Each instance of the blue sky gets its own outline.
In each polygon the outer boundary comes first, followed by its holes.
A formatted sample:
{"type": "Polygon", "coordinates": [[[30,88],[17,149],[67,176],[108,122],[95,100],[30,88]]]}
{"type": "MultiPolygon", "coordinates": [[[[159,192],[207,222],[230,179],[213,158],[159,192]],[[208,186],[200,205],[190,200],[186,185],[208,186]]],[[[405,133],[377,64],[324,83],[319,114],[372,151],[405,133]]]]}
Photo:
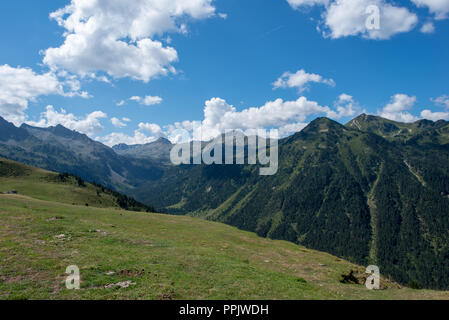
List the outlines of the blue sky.
{"type": "Polygon", "coordinates": [[[25,122],[41,126],[61,124],[111,145],[123,142],[131,144],[149,142],[160,136],[167,136],[176,141],[173,131],[180,128],[191,130],[193,125],[201,126],[205,140],[225,129],[280,128],[282,136],[293,133],[318,116],[327,116],[343,123],[363,112],[381,115],[394,120],[413,121],[423,118],[449,120],[449,0],[414,0],[406,1],[364,0],[341,1],[325,0],[173,0],[139,0],[123,9],[124,0],[91,1],[88,7],[84,1],[43,1],[17,0],[0,3],[0,34],[4,44],[0,54],[0,115],[17,124],[25,122]],[[366,7],[375,4],[379,9],[379,25],[377,29],[366,29],[366,7]],[[70,4],[67,10],[50,18],[50,14],[70,4]]]}

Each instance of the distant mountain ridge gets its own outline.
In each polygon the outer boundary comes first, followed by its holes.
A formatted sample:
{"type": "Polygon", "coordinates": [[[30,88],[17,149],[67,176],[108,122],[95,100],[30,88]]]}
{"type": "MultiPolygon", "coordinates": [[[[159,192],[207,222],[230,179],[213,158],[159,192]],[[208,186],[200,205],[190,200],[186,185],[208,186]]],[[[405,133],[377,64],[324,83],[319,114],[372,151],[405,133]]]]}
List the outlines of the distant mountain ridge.
{"type": "Polygon", "coordinates": [[[279,141],[279,170],[277,176],[259,177],[257,165],[195,165],[171,166],[161,154],[167,155],[170,145],[163,141],[141,146],[115,146],[114,150],[93,141],[87,141],[81,146],[82,137],[74,135],[73,142],[57,129],[14,128],[0,121],[0,132],[8,132],[8,139],[0,138],[0,156],[54,170],[74,173],[89,181],[107,180],[106,185],[123,192],[146,204],[154,205],[159,211],[177,214],[188,214],[226,223],[245,230],[257,232],[261,236],[290,241],[333,254],[361,264],[377,264],[383,273],[404,284],[414,283],[428,288],[449,289],[449,190],[449,121],[420,121],[408,124],[396,122],[373,116],[362,115],[344,125],[322,117],[312,121],[304,130],[279,141]]]}
{"type": "Polygon", "coordinates": [[[7,158],[27,164],[58,172],[69,172],[79,176],[88,181],[99,183],[129,195],[136,181],[149,181],[159,178],[162,172],[158,163],[147,160],[131,159],[118,155],[114,150],[75,131],[70,130],[60,125],[54,127],[44,128],[33,127],[25,124],[18,128],[3,119],[0,119],[0,155],[7,158]]]}
{"type": "Polygon", "coordinates": [[[147,144],[139,145],[131,145],[121,144],[113,146],[112,148],[117,154],[125,156],[143,159],[152,159],[158,161],[169,162],[170,158],[170,152],[173,146],[171,142],[167,139],[162,137],[157,140],[153,142],[147,144]]]}
{"type": "Polygon", "coordinates": [[[393,121],[370,115],[363,114],[349,122],[346,126],[366,132],[374,133],[390,140],[393,139],[405,141],[410,139],[419,137],[419,136],[431,133],[435,131],[443,134],[438,136],[444,139],[436,143],[443,143],[441,144],[449,143],[448,132],[449,134],[448,122],[444,120],[435,121],[425,120],[420,120],[413,123],[402,123],[393,121]]]}

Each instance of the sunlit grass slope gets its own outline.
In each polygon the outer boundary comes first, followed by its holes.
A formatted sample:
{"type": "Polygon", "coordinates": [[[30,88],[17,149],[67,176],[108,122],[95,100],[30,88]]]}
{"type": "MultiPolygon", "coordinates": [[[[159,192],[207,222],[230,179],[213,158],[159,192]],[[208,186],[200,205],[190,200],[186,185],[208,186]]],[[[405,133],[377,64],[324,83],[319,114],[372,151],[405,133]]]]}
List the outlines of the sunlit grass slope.
{"type": "Polygon", "coordinates": [[[117,208],[115,199],[104,194],[98,197],[99,188],[91,185],[81,186],[75,181],[55,182],[56,174],[28,167],[1,159],[0,192],[16,191],[20,194],[0,194],[0,299],[449,299],[449,293],[403,288],[389,281],[382,280],[383,291],[369,291],[362,285],[339,283],[342,274],[354,269],[363,275],[364,268],[330,255],[285,242],[265,239],[223,224],[182,216],[172,216],[141,212],[124,211],[117,208]],[[73,291],[65,289],[65,271],[68,265],[77,265],[81,272],[81,289],[73,291]],[[116,284],[129,285],[126,289],[116,284]]]}
{"type": "Polygon", "coordinates": [[[95,185],[88,183],[77,177],[65,174],[59,174],[25,165],[14,161],[0,158],[0,193],[8,193],[15,192],[37,199],[68,204],[89,206],[107,208],[119,208],[132,209],[136,211],[146,211],[150,208],[137,202],[132,199],[114,192],[99,185],[95,185]]]}
{"type": "Polygon", "coordinates": [[[0,195],[0,299],[343,299],[449,299],[449,293],[422,290],[402,289],[392,283],[384,283],[388,289],[373,292],[368,290],[362,285],[347,285],[339,283],[340,275],[352,269],[363,270],[359,267],[327,254],[311,250],[286,242],[263,239],[251,233],[243,232],[225,225],[188,217],[171,216],[78,206],[42,201],[18,195],[0,195]],[[81,270],[81,290],[69,291],[64,287],[65,271],[68,265],[77,265],[81,270]],[[132,282],[128,288],[105,287],[128,281],[132,282]]]}

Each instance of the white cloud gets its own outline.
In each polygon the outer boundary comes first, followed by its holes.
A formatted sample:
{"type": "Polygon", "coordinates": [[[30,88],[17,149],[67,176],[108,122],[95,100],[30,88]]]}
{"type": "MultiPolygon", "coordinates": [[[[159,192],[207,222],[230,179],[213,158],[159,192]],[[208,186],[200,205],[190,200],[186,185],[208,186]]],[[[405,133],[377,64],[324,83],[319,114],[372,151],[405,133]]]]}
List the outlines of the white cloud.
{"type": "Polygon", "coordinates": [[[195,19],[204,19],[215,15],[215,9],[211,0],[136,0],[132,1],[114,0],[98,0],[94,1],[78,0],[72,0],[70,4],[63,8],[51,13],[50,17],[57,21],[59,25],[65,29],[64,42],[60,47],[47,49],[44,53],[44,63],[54,69],[66,70],[84,77],[90,74],[101,77],[101,72],[115,78],[123,78],[128,77],[146,82],[156,77],[176,72],[172,64],[178,60],[177,51],[171,47],[166,47],[159,41],[153,38],[168,32],[186,32],[186,26],[184,22],[186,18],[195,19]]]}
{"type": "MultiPolygon", "coordinates": [[[[315,5],[322,5],[323,9],[321,25],[325,26],[323,35],[334,39],[351,36],[360,36],[364,38],[381,40],[388,39],[397,34],[410,31],[417,25],[418,21],[417,15],[411,12],[405,7],[395,6],[384,0],[331,0],[327,1],[313,0],[287,0],[293,9],[298,9],[301,7],[315,5]],[[367,9],[371,6],[376,6],[379,10],[380,23],[379,28],[372,28],[367,26],[367,22],[372,15],[367,9]]],[[[318,30],[323,29],[318,26],[318,30]]]]}
{"type": "Polygon", "coordinates": [[[139,129],[146,131],[152,134],[153,135],[160,135],[162,132],[162,130],[160,126],[156,124],[152,123],[140,123],[139,125],[139,129]]]}
{"type": "Polygon", "coordinates": [[[143,133],[138,130],[134,131],[134,136],[127,135],[123,133],[114,132],[104,137],[98,138],[96,139],[106,145],[111,147],[115,145],[124,143],[128,145],[145,144],[153,142],[157,140],[157,138],[152,136],[148,137],[143,133]]]}
{"type": "Polygon", "coordinates": [[[129,100],[139,102],[143,99],[139,96],[133,96],[129,98],[129,100]]]}
{"type": "Polygon", "coordinates": [[[164,127],[164,133],[167,138],[168,139],[173,143],[179,143],[183,142],[188,141],[190,137],[186,137],[184,133],[179,130],[187,131],[191,133],[195,131],[195,129],[200,128],[202,122],[200,121],[191,121],[185,120],[187,121],[180,122],[176,122],[173,124],[168,125],[164,127]]]}
{"type": "Polygon", "coordinates": [[[408,112],[400,112],[398,113],[381,113],[380,116],[386,119],[392,120],[397,122],[410,123],[414,122],[419,120],[419,118],[415,116],[414,116],[408,112]]]}
{"type": "Polygon", "coordinates": [[[431,13],[435,15],[435,19],[440,20],[448,18],[449,10],[449,0],[412,0],[413,3],[419,7],[427,7],[431,13]]]}
{"type": "Polygon", "coordinates": [[[115,127],[119,128],[123,128],[127,126],[127,124],[123,121],[120,120],[120,119],[113,117],[115,118],[111,118],[111,122],[115,127]]]}
{"type": "Polygon", "coordinates": [[[423,33],[427,34],[434,33],[435,31],[435,27],[433,23],[434,22],[428,22],[424,24],[423,24],[420,30],[423,33]]]}
{"type": "Polygon", "coordinates": [[[327,113],[328,117],[336,119],[338,119],[346,117],[351,117],[353,116],[360,111],[360,107],[355,101],[353,97],[347,94],[341,94],[335,104],[336,111],[333,110],[327,113]]]}
{"type": "MultiPolygon", "coordinates": [[[[327,106],[321,106],[317,102],[309,100],[305,97],[301,97],[294,101],[285,101],[281,99],[270,101],[259,107],[246,108],[240,111],[225,100],[220,98],[213,98],[205,102],[204,117],[202,121],[189,121],[177,122],[162,127],[154,123],[140,123],[133,136],[120,133],[113,133],[99,140],[110,146],[121,143],[132,144],[143,144],[155,141],[162,136],[166,137],[173,143],[185,142],[190,139],[208,141],[229,130],[239,130],[247,132],[251,130],[277,128],[281,138],[300,131],[308,125],[307,118],[311,116],[323,115],[331,118],[338,119],[346,117],[352,117],[361,112],[361,108],[351,95],[343,93],[337,99],[332,109],[327,106]]],[[[413,122],[423,118],[432,120],[449,119],[449,112],[434,112],[427,110],[421,111],[421,117],[414,116],[409,111],[416,104],[416,98],[405,94],[396,94],[391,99],[391,101],[377,114],[385,118],[400,122],[413,122]]],[[[442,96],[432,101],[445,105],[449,101],[449,96],[442,96]]]]}
{"type": "Polygon", "coordinates": [[[304,122],[308,116],[318,114],[330,112],[330,107],[320,106],[317,102],[311,101],[304,97],[300,97],[297,101],[285,101],[281,99],[270,101],[258,108],[254,107],[238,111],[234,106],[230,105],[224,100],[220,98],[213,98],[206,102],[204,113],[204,119],[201,124],[201,133],[204,140],[210,140],[226,130],[237,129],[243,130],[276,127],[282,127],[294,123],[304,122]]]}
{"type": "MultiPolygon", "coordinates": [[[[128,135],[124,133],[116,132],[111,133],[103,137],[97,138],[97,140],[111,147],[115,145],[122,144],[132,145],[141,144],[145,144],[150,143],[156,141],[160,137],[166,135],[162,129],[159,125],[152,123],[139,123],[138,129],[134,131],[134,135],[128,135]]],[[[128,122],[131,120],[123,117],[122,121],[128,122]]]]}
{"type": "Polygon", "coordinates": [[[412,109],[416,101],[416,97],[411,97],[405,94],[396,94],[391,98],[391,102],[385,106],[379,114],[381,117],[395,121],[402,122],[413,122],[419,120],[419,118],[409,113],[408,110],[412,109]]]}
{"type": "Polygon", "coordinates": [[[435,99],[430,100],[432,101],[438,105],[440,105],[446,107],[448,110],[449,108],[449,95],[443,95],[435,99]]]}
{"type": "Polygon", "coordinates": [[[395,94],[397,95],[393,96],[391,102],[384,107],[383,112],[391,113],[403,111],[411,109],[414,105],[416,101],[416,97],[411,97],[405,94],[395,94]]]}
{"type": "Polygon", "coordinates": [[[161,104],[163,100],[161,97],[155,96],[147,96],[143,99],[142,104],[148,106],[154,105],[161,104]]]}
{"type": "Polygon", "coordinates": [[[122,100],[115,105],[120,106],[121,106],[125,105],[126,101],[124,100],[122,100]]]}
{"type": "Polygon", "coordinates": [[[107,114],[101,111],[95,111],[89,114],[84,117],[79,117],[67,112],[67,111],[61,108],[59,113],[53,106],[50,105],[46,107],[46,111],[41,114],[40,120],[35,122],[29,121],[26,123],[33,126],[42,127],[48,127],[52,126],[61,125],[69,129],[91,136],[95,135],[99,133],[104,129],[100,122],[100,119],[107,118],[107,114]]]}
{"type": "Polygon", "coordinates": [[[70,90],[67,92],[62,93],[63,96],[68,97],[79,97],[87,99],[92,97],[88,92],[84,91],[80,91],[81,89],[81,84],[79,80],[76,76],[68,74],[67,72],[63,71],[59,71],[55,74],[61,79],[60,81],[63,86],[68,88],[70,90]]]}
{"type": "MultiPolygon", "coordinates": [[[[383,110],[378,113],[380,116],[394,121],[403,122],[413,122],[417,121],[421,119],[426,119],[434,121],[443,120],[449,120],[449,112],[435,112],[431,110],[426,109],[421,112],[419,117],[413,115],[408,111],[413,108],[416,102],[416,97],[412,97],[405,94],[397,94],[391,98],[391,102],[384,107],[383,110]]],[[[431,99],[434,103],[445,106],[449,109],[449,96],[444,95],[435,99],[431,99]]]]}
{"type": "MultiPolygon", "coordinates": [[[[421,117],[427,119],[435,121],[442,120],[449,120],[449,112],[442,112],[434,112],[430,110],[423,110],[421,113],[421,117]]],[[[447,95],[443,95],[439,97],[431,100],[433,102],[437,105],[445,107],[448,111],[449,111],[449,96],[447,95]]]]}
{"type": "Polygon", "coordinates": [[[338,38],[350,36],[355,36],[359,35],[365,38],[382,40],[390,38],[396,34],[407,32],[413,29],[418,22],[418,18],[416,14],[412,13],[405,7],[398,7],[390,4],[383,0],[340,0],[334,2],[328,7],[327,11],[324,15],[325,19],[325,24],[329,31],[327,35],[333,38],[338,38]],[[370,15],[367,12],[367,8],[372,5],[378,6],[380,13],[380,24],[378,29],[371,28],[367,28],[367,21],[370,15]]]}
{"type": "Polygon", "coordinates": [[[39,96],[55,94],[64,95],[63,87],[56,76],[52,73],[48,73],[40,75],[27,68],[13,68],[8,65],[0,66],[0,115],[18,126],[26,120],[25,110],[26,111],[30,102],[35,102],[39,96]]]}
{"type": "Polygon", "coordinates": [[[294,73],[286,72],[272,84],[275,89],[280,88],[297,88],[300,93],[306,90],[309,83],[321,83],[326,84],[330,86],[335,86],[334,80],[330,79],[324,79],[321,75],[308,73],[302,69],[294,73]]]}
{"type": "Polygon", "coordinates": [[[162,103],[163,101],[163,99],[161,97],[157,96],[147,96],[143,97],[137,96],[133,96],[128,99],[139,103],[146,106],[157,105],[162,103]]]}
{"type": "Polygon", "coordinates": [[[235,107],[227,103],[224,99],[218,98],[213,98],[205,102],[204,117],[203,121],[188,121],[178,122],[162,127],[153,123],[140,123],[138,130],[134,131],[134,136],[130,136],[122,133],[113,133],[98,139],[108,145],[113,145],[121,143],[132,144],[139,144],[148,143],[154,141],[159,137],[164,136],[174,143],[184,142],[187,137],[181,135],[179,129],[186,130],[197,139],[205,141],[210,140],[227,130],[240,130],[244,131],[262,128],[278,128],[282,136],[286,136],[292,133],[302,130],[307,124],[305,121],[308,116],[320,114],[327,114],[331,112],[330,108],[326,106],[320,106],[317,102],[311,101],[304,97],[300,97],[297,101],[285,101],[281,99],[270,101],[259,107],[248,108],[238,112],[235,107]]]}
{"type": "Polygon", "coordinates": [[[449,120],[449,112],[433,112],[430,110],[423,110],[421,113],[421,117],[425,119],[436,121],[441,120],[449,120]]]}
{"type": "Polygon", "coordinates": [[[302,6],[307,6],[324,5],[328,5],[330,1],[331,0],[287,0],[287,1],[290,5],[292,8],[297,9],[302,6]]]}

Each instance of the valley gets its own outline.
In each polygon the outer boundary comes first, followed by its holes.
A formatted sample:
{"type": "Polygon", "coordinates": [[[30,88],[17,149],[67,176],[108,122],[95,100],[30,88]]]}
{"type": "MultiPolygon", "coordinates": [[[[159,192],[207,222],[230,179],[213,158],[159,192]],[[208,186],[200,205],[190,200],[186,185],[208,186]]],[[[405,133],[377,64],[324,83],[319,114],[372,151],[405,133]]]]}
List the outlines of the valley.
{"type": "Polygon", "coordinates": [[[0,123],[0,155],[24,163],[59,172],[71,172],[90,182],[95,182],[134,198],[160,212],[183,216],[197,217],[211,221],[224,223],[269,239],[282,240],[331,254],[360,265],[376,264],[390,277],[402,285],[414,285],[432,289],[448,289],[449,229],[449,123],[444,121],[419,121],[411,124],[399,123],[373,116],[361,115],[346,125],[324,118],[318,118],[300,132],[279,141],[279,172],[273,176],[260,176],[258,165],[188,165],[174,166],[167,162],[170,145],[167,140],[162,139],[144,146],[117,146],[111,149],[82,135],[59,126],[45,129],[33,128],[25,125],[18,128],[4,121],[0,123]]]}
{"type": "Polygon", "coordinates": [[[425,290],[415,290],[403,287],[386,278],[382,278],[381,285],[382,290],[372,291],[365,288],[364,284],[340,284],[341,276],[353,270],[363,279],[365,268],[337,257],[288,242],[265,239],[223,224],[190,217],[127,211],[118,208],[113,201],[100,203],[89,200],[97,197],[96,191],[89,186],[83,187],[66,182],[58,185],[59,192],[67,187],[72,191],[52,201],[44,200],[54,187],[52,182],[41,181],[40,189],[30,188],[37,176],[50,174],[41,170],[2,160],[0,184],[5,190],[5,171],[12,172],[21,180],[13,185],[18,194],[0,194],[0,299],[153,299],[160,300],[183,299],[281,299],[293,300],[310,299],[449,299],[449,292],[425,290]],[[81,281],[80,290],[69,290],[65,289],[66,268],[71,265],[79,266],[81,281]],[[80,202],[82,196],[90,206],[72,203],[80,202]]]}

